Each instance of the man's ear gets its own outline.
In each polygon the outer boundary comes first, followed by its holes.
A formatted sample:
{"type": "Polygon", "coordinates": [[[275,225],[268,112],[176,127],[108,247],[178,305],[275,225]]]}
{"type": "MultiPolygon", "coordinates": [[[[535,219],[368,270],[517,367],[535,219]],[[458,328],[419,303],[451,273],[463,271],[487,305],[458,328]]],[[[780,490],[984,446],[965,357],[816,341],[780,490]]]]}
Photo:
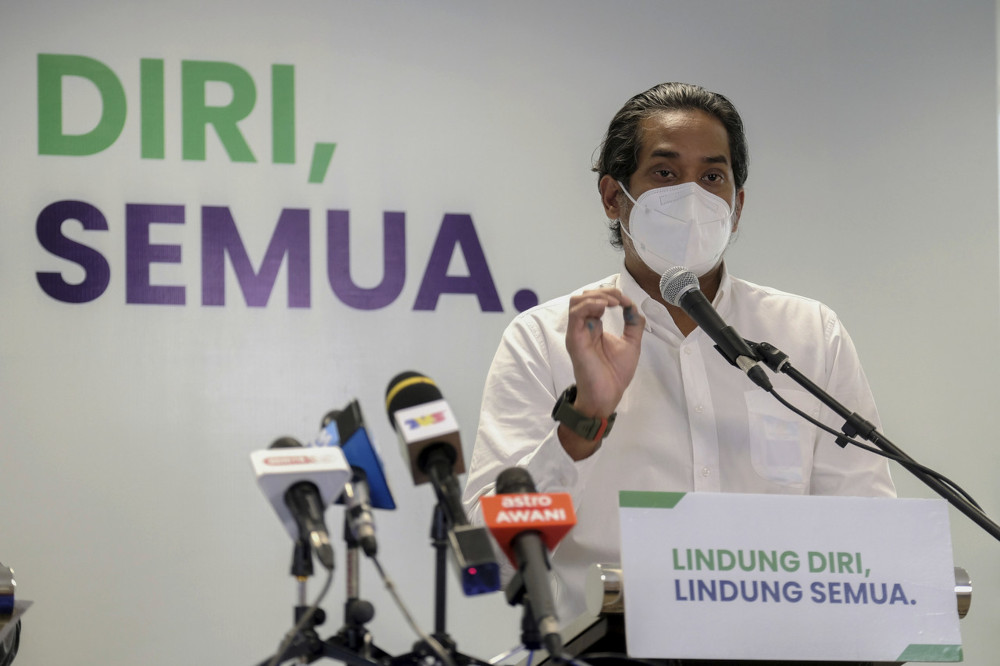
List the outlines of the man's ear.
{"type": "Polygon", "coordinates": [[[622,194],[621,188],[617,181],[611,176],[606,174],[602,176],[598,184],[601,197],[602,204],[605,210],[607,218],[611,220],[617,219],[621,219],[620,198],[622,194]]]}
{"type": "Polygon", "coordinates": [[[736,194],[735,207],[732,225],[732,233],[736,233],[738,229],[740,219],[745,199],[745,189],[740,188],[736,194]]]}

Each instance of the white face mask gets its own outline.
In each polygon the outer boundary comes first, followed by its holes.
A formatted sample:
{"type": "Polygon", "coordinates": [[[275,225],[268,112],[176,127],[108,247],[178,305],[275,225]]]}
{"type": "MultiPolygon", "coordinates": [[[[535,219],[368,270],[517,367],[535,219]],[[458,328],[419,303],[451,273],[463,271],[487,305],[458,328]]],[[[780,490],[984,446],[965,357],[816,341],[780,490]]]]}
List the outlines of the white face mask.
{"type": "Polygon", "coordinates": [[[651,270],[661,275],[670,268],[677,266],[685,267],[699,277],[705,274],[717,265],[728,245],[732,233],[731,210],[727,202],[693,182],[649,190],[643,193],[638,200],[634,200],[620,180],[619,185],[634,205],[630,213],[628,228],[623,223],[620,228],[631,240],[638,255],[651,270]]]}

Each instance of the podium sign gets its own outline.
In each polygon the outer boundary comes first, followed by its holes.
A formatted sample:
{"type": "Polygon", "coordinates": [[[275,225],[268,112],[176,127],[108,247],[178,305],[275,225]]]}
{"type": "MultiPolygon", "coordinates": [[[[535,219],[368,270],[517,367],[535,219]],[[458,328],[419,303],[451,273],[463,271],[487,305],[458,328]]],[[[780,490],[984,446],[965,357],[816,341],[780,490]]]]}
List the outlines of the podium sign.
{"type": "Polygon", "coordinates": [[[629,656],[641,658],[739,659],[856,661],[957,662],[962,660],[947,505],[943,500],[621,491],[620,506],[626,633],[629,656]]]}

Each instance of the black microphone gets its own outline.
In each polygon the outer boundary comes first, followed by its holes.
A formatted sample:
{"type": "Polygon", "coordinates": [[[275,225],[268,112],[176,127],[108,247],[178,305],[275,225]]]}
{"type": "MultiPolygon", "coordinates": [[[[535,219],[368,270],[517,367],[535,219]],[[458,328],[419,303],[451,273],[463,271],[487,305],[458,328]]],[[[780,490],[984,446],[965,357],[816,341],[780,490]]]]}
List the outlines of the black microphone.
{"type": "Polygon", "coordinates": [[[716,344],[720,352],[734,365],[744,371],[755,384],[771,393],[773,387],[763,368],[757,363],[757,357],[743,338],[721,318],[711,303],[700,289],[697,277],[688,269],[677,266],[669,269],[663,273],[660,282],[660,292],[666,302],[682,309],[716,344]]]}
{"type": "Polygon", "coordinates": [[[407,371],[391,379],[386,392],[387,415],[399,438],[404,459],[408,461],[415,484],[430,482],[438,498],[438,505],[444,513],[449,527],[449,539],[464,593],[470,595],[497,591],[500,587],[499,567],[486,528],[470,525],[461,500],[461,490],[455,473],[465,472],[457,423],[450,408],[433,380],[418,372],[407,371]]]}
{"type": "Polygon", "coordinates": [[[324,567],[333,570],[333,552],[324,517],[325,507],[342,489],[349,475],[349,468],[340,450],[319,451],[305,448],[296,440],[290,437],[284,437],[277,440],[265,451],[254,452],[251,457],[260,485],[291,534],[296,527],[298,538],[311,544],[324,567]]]}
{"type": "MultiPolygon", "coordinates": [[[[322,499],[317,485],[311,481],[299,481],[286,488],[283,498],[298,527],[300,536],[308,538],[322,564],[329,570],[333,569],[333,552],[324,517],[326,504],[322,499]]],[[[270,448],[302,448],[302,444],[290,437],[284,437],[273,442],[270,448]]]]}
{"type": "Polygon", "coordinates": [[[368,557],[374,557],[377,553],[377,543],[368,482],[364,471],[359,468],[354,468],[352,480],[346,484],[342,496],[346,509],[348,524],[354,538],[368,557]]]}
{"type": "Polygon", "coordinates": [[[431,463],[447,458],[449,466],[454,473],[465,473],[465,468],[458,424],[452,411],[434,381],[422,373],[407,370],[390,380],[386,393],[386,406],[389,420],[398,437],[403,457],[407,461],[415,484],[419,485],[431,481],[430,474],[431,463]]]}
{"type": "MultiPolygon", "coordinates": [[[[558,658],[562,656],[563,647],[550,580],[550,564],[547,549],[539,529],[526,529],[515,535],[510,542],[524,586],[526,596],[530,602],[531,612],[536,622],[545,647],[553,657],[558,658]]],[[[525,468],[513,467],[504,470],[497,476],[495,492],[497,496],[510,494],[537,493],[536,487],[530,474],[525,468]]]]}

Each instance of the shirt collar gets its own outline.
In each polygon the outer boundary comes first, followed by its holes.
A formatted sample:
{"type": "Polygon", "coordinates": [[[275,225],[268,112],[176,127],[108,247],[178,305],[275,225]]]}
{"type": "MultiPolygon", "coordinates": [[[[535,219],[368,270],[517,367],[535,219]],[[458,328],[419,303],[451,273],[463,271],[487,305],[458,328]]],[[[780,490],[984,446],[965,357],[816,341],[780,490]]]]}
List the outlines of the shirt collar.
{"type": "MultiPolygon", "coordinates": [[[[618,287],[629,299],[638,304],[648,321],[670,323],[669,325],[675,327],[669,314],[664,306],[648,294],[637,282],[623,264],[618,280],[618,287]]],[[[723,262],[719,288],[713,302],[716,311],[722,315],[730,309],[732,297],[732,281],[724,260],[723,262]]]]}

